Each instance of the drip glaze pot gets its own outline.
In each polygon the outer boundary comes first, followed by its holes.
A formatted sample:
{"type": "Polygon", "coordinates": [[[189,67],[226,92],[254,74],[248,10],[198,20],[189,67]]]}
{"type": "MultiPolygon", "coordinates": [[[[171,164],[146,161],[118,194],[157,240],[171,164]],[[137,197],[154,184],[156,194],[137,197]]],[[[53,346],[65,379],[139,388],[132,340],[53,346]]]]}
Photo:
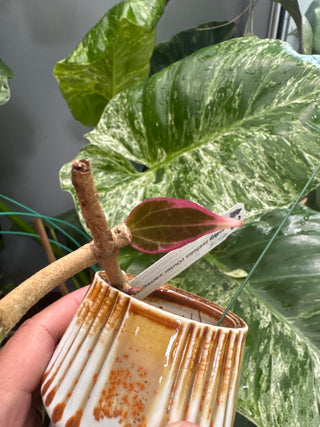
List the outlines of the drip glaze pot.
{"type": "Polygon", "coordinates": [[[106,426],[111,427],[164,427],[170,422],[185,420],[191,421],[202,427],[232,426],[234,421],[241,366],[247,330],[245,322],[230,311],[220,326],[215,326],[224,310],[218,305],[185,291],[165,285],[144,300],[140,301],[110,286],[104,279],[104,272],[99,271],[72,321],[61,340],[48,366],[43,378],[41,392],[44,404],[51,421],[51,426],[78,427],[106,426]]]}

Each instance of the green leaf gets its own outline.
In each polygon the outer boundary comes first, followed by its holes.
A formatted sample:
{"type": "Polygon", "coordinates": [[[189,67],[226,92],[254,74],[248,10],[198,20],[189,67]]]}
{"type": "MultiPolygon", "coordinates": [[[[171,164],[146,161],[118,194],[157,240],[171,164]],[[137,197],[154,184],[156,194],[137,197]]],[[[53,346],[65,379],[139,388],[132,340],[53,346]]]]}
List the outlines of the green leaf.
{"type": "Polygon", "coordinates": [[[144,201],[134,208],[125,221],[129,228],[132,234],[132,246],[141,251],[150,253],[169,252],[195,240],[201,236],[221,229],[241,226],[243,221],[233,218],[218,215],[204,208],[197,204],[184,200],[169,198],[155,198],[144,201]]]}
{"type": "Polygon", "coordinates": [[[12,72],[4,63],[0,58],[0,105],[5,104],[10,98],[10,89],[8,83],[8,79],[13,77],[13,73],[12,72]]]}
{"type": "Polygon", "coordinates": [[[320,52],[320,1],[318,0],[314,0],[310,5],[306,13],[306,17],[307,19],[310,23],[312,30],[313,34],[312,49],[312,53],[319,54],[320,52]]]}
{"type": "MultiPolygon", "coordinates": [[[[253,37],[230,40],[217,45],[205,48],[154,75],[146,82],[119,94],[108,105],[96,129],[88,134],[91,144],[86,145],[76,157],[90,159],[95,180],[104,210],[112,226],[122,222],[136,205],[146,199],[156,197],[172,197],[193,201],[212,211],[222,213],[238,202],[243,202],[249,215],[288,204],[297,197],[320,159],[319,141],[320,121],[320,68],[314,57],[298,55],[288,44],[274,40],[261,40],[253,37]],[[138,172],[130,161],[147,166],[145,172],[138,172]]],[[[67,163],[61,171],[61,187],[75,195],[70,177],[71,165],[67,163]]],[[[311,190],[319,185],[319,176],[312,183],[311,190]]]]}
{"type": "Polygon", "coordinates": [[[154,48],[156,24],[163,13],[165,5],[165,0],[127,0],[119,3],[107,12],[104,16],[87,34],[75,50],[66,58],[58,62],[54,69],[54,74],[59,84],[63,95],[74,117],[86,125],[96,125],[104,108],[111,98],[119,92],[137,82],[143,81],[148,77],[150,68],[149,62],[154,48]]]}
{"type": "MultiPolygon", "coordinates": [[[[303,206],[298,206],[274,242],[258,267],[233,310],[246,320],[249,330],[240,394],[239,409],[260,426],[318,426],[320,417],[320,314],[319,305],[320,283],[319,255],[320,239],[320,213],[303,206]]],[[[265,215],[260,219],[238,230],[202,263],[216,264],[221,268],[232,270],[239,267],[249,270],[286,214],[286,210],[276,210],[265,215]]],[[[222,279],[225,295],[221,296],[221,288],[204,290],[208,280],[203,283],[204,278],[197,269],[198,282],[204,294],[224,305],[230,298],[230,290],[233,286],[226,279],[222,279]]],[[[198,293],[201,291],[196,283],[192,289],[198,293]]],[[[181,286],[187,287],[181,278],[181,286]]]]}
{"type": "Polygon", "coordinates": [[[301,12],[298,0],[275,0],[283,6],[288,12],[294,21],[298,30],[300,34],[301,40],[301,49],[304,54],[312,54],[312,46],[313,38],[312,29],[310,24],[308,20],[301,12]]]}
{"type": "Polygon", "coordinates": [[[177,61],[182,59],[187,56],[204,47],[216,44],[235,37],[235,23],[217,22],[209,22],[181,32],[177,34],[168,41],[162,42],[156,46],[151,59],[151,74],[155,73],[177,61]]]}
{"type": "MultiPolygon", "coordinates": [[[[320,257],[319,253],[320,243],[320,213],[303,206],[298,206],[272,245],[272,250],[265,255],[250,281],[255,293],[274,306],[281,315],[289,318],[293,326],[301,329],[314,345],[320,348],[320,317],[319,302],[314,298],[320,291],[320,270],[319,265],[320,257]]],[[[214,257],[220,268],[233,270],[241,267],[248,272],[271,236],[284,217],[286,212],[282,210],[275,210],[263,216],[257,221],[245,226],[237,232],[236,238],[232,235],[220,248],[221,252],[217,252],[214,257]]]]}
{"type": "Polygon", "coordinates": [[[125,272],[136,275],[140,273],[161,258],[164,255],[161,253],[155,254],[151,254],[144,252],[139,251],[135,249],[131,246],[126,246],[119,251],[119,260],[121,267],[125,272]]]}

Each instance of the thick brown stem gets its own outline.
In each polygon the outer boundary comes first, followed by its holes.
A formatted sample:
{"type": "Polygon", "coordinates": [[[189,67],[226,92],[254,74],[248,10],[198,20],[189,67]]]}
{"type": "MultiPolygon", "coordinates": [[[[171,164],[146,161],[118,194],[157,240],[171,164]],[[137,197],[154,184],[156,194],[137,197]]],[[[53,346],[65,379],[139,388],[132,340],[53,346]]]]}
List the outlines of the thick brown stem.
{"type": "Polygon", "coordinates": [[[15,326],[28,310],[44,296],[58,285],[82,270],[96,263],[96,258],[92,243],[88,243],[77,250],[52,263],[29,278],[0,300],[0,341],[15,326]]]}
{"type": "MultiPolygon", "coordinates": [[[[49,263],[52,263],[56,261],[56,259],[48,238],[45,228],[41,219],[41,218],[38,217],[34,219],[34,223],[40,238],[40,240],[49,263]]],[[[58,284],[60,292],[62,296],[66,295],[68,293],[68,289],[65,283],[62,283],[58,284]]]]}
{"type": "Polygon", "coordinates": [[[118,260],[118,252],[120,248],[131,243],[131,233],[125,223],[110,229],[103,212],[100,203],[94,184],[89,161],[79,161],[73,163],[72,172],[72,179],[78,195],[83,215],[94,237],[94,241],[52,263],[29,278],[0,300],[0,342],[28,311],[36,303],[49,292],[64,281],[91,265],[101,262],[111,284],[125,291],[129,291],[131,287],[126,277],[121,271],[118,260]]]}
{"type": "MultiPolygon", "coordinates": [[[[107,275],[110,284],[122,290],[127,291],[131,287],[126,277],[122,272],[118,260],[118,253],[119,247],[118,240],[111,230],[103,212],[94,182],[90,164],[88,160],[73,161],[72,168],[72,182],[75,188],[82,213],[88,227],[91,231],[94,241],[94,248],[97,260],[101,263],[104,270],[107,275]]],[[[119,233],[125,236],[122,240],[121,247],[129,244],[131,240],[131,233],[124,223],[122,229],[119,233]]],[[[114,229],[119,229],[120,226],[114,229]]]]}

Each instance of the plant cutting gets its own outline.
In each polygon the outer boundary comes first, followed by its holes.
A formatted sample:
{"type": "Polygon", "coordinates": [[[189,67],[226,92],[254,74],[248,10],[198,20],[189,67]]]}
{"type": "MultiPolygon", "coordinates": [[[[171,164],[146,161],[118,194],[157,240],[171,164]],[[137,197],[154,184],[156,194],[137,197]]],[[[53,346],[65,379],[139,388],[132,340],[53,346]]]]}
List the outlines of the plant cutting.
{"type": "Polygon", "coordinates": [[[217,425],[233,425],[240,370],[247,327],[242,320],[231,314],[221,327],[214,326],[224,310],[205,300],[171,288],[162,288],[162,295],[150,303],[155,309],[144,303],[138,304],[112,290],[112,286],[133,296],[137,289],[131,287],[127,276],[121,271],[117,258],[119,248],[133,241],[136,248],[151,253],[164,252],[175,249],[213,231],[243,225],[241,220],[219,216],[191,202],[165,198],[148,200],[135,208],[128,217],[125,223],[110,230],[100,206],[88,161],[73,161],[72,178],[86,222],[94,238],[92,243],[57,261],[33,276],[0,301],[1,328],[6,333],[17,317],[22,315],[27,305],[52,288],[62,279],[95,261],[102,264],[105,272],[96,277],[89,293],[81,305],[73,322],[62,339],[44,376],[42,393],[47,410],[54,425],[93,425],[94,421],[107,418],[110,425],[120,425],[124,420],[128,425],[165,425],[182,417],[208,426],[213,422],[217,425]],[[119,381],[121,376],[121,387],[118,383],[115,393],[112,387],[105,397],[97,384],[109,387],[110,383],[119,381]],[[157,345],[151,346],[150,336],[140,337],[150,329],[158,334],[157,345]],[[105,334],[111,329],[116,338],[104,348],[105,334]],[[95,356],[88,359],[87,354],[100,354],[99,358],[107,364],[101,372],[95,356]],[[194,372],[199,363],[199,375],[192,375],[193,381],[185,379],[185,370],[194,372]],[[93,380],[89,389],[80,384],[88,381],[88,371],[93,371],[93,380]],[[135,375],[135,366],[142,363],[141,357],[152,359],[150,366],[144,362],[135,375]],[[70,372],[77,372],[77,377],[66,375],[64,369],[66,363],[70,372]],[[65,384],[79,384],[80,389],[66,388],[65,384]],[[120,319],[130,317],[127,327],[120,319]],[[74,411],[74,401],[83,403],[74,411]],[[142,330],[137,340],[134,330],[142,330]],[[102,304],[96,304],[97,291],[102,304]],[[166,378],[159,387],[159,382],[164,374],[166,378]],[[139,398],[135,397],[137,392],[136,386],[140,391],[139,398]],[[74,349],[78,355],[74,363],[74,349]],[[195,315],[199,315],[199,320],[192,320],[195,315]],[[80,375],[86,364],[85,375],[80,375]],[[206,323],[198,327],[199,321],[206,323]],[[219,404],[213,404],[219,397],[219,404]],[[188,322],[183,317],[191,317],[188,322]],[[106,292],[104,298],[100,292],[106,292]],[[19,307],[16,313],[13,307],[19,307]],[[141,383],[142,370],[144,379],[141,383]],[[181,356],[175,357],[177,351],[181,356]],[[118,340],[123,342],[119,347],[118,340]]]}
{"type": "Polygon", "coordinates": [[[94,184],[90,163],[85,160],[72,162],[72,180],[78,195],[83,214],[94,240],[68,255],[54,262],[27,280],[0,301],[0,330],[2,339],[22,317],[37,301],[60,283],[87,267],[97,263],[101,264],[106,274],[108,283],[128,293],[133,294],[134,290],[130,285],[126,276],[121,270],[118,260],[118,252],[120,248],[132,243],[136,249],[151,253],[159,253],[175,249],[203,235],[213,231],[242,225],[242,221],[217,215],[191,202],[165,198],[146,201],[132,211],[125,223],[110,229],[102,210],[94,184]]]}

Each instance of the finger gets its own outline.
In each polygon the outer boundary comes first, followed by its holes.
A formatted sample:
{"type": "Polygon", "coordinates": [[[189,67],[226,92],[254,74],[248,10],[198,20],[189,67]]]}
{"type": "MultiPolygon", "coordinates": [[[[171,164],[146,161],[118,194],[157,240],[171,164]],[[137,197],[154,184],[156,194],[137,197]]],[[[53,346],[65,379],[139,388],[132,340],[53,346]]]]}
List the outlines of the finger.
{"type": "Polygon", "coordinates": [[[70,322],[86,292],[87,287],[78,290],[67,295],[51,305],[24,323],[15,333],[12,338],[8,341],[0,352],[0,370],[1,386],[8,391],[11,390],[18,390],[30,393],[34,391],[39,384],[44,371],[51,357],[57,343],[70,322]]]}

